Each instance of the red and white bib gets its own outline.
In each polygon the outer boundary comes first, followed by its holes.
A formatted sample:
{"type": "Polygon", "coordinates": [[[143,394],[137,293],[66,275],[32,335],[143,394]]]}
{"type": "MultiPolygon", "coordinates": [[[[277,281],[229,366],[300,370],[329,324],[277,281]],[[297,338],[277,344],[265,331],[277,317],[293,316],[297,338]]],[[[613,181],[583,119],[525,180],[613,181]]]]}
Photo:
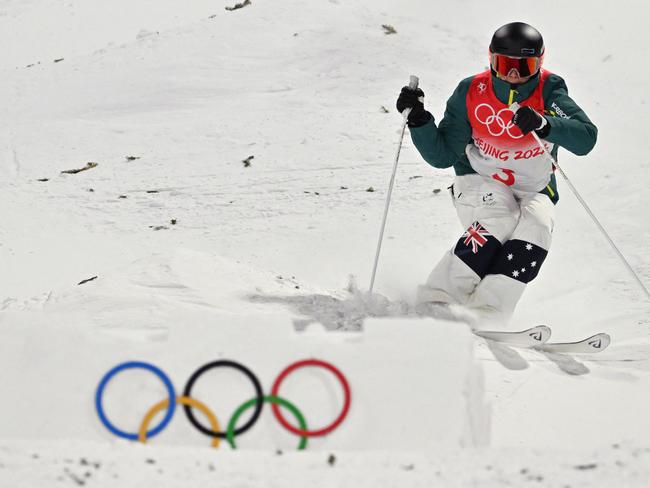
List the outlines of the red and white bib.
{"type": "MultiPolygon", "coordinates": [[[[552,165],[531,134],[524,136],[517,126],[512,122],[513,113],[506,104],[500,101],[494,93],[491,70],[475,75],[466,97],[468,117],[472,128],[473,143],[466,146],[466,153],[472,167],[477,173],[491,178],[517,190],[536,192],[540,191],[549,183],[552,170],[552,165]]],[[[523,106],[530,106],[540,113],[544,112],[544,103],[542,93],[544,82],[551,73],[542,69],[538,85],[530,96],[519,104],[523,106]]],[[[549,152],[554,144],[543,141],[549,152]]]]}

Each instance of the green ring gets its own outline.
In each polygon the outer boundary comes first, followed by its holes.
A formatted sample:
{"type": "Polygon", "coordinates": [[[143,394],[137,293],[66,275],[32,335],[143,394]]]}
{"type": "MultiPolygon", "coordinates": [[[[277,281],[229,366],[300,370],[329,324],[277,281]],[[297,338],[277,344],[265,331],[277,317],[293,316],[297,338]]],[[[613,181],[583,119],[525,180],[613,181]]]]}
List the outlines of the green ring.
{"type": "MultiPolygon", "coordinates": [[[[226,438],[232,449],[236,449],[235,438],[234,432],[237,421],[242,414],[248,409],[254,406],[258,402],[258,398],[253,398],[243,404],[235,411],[230,420],[227,427],[226,438]]],[[[306,431],[307,429],[307,425],[303,415],[301,413],[292,403],[282,398],[270,395],[262,397],[262,401],[267,403],[278,404],[287,408],[295,417],[298,420],[301,430],[306,431]]],[[[308,438],[302,435],[298,446],[298,450],[306,450],[308,438]]]]}

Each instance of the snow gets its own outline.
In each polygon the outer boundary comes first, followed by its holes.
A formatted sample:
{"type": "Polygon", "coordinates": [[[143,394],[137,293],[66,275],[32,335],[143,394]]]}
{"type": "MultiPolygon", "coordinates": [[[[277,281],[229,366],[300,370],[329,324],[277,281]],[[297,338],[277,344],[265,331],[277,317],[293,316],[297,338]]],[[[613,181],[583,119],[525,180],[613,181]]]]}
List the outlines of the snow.
{"type": "MultiPolygon", "coordinates": [[[[0,1],[0,93],[3,110],[0,134],[0,392],[0,486],[44,486],[58,480],[73,487],[88,470],[87,485],[155,483],[167,487],[185,481],[247,486],[294,484],[308,479],[316,486],[418,486],[438,482],[443,486],[644,486],[648,474],[650,306],[562,181],[552,249],[537,280],[528,289],[511,324],[517,329],[547,322],[555,340],[575,340],[603,330],[613,337],[611,348],[596,356],[547,355],[485,344],[459,327],[460,343],[473,345],[455,358],[443,346],[424,348],[423,332],[409,333],[431,324],[411,317],[415,289],[461,231],[446,192],[452,173],[433,170],[422,161],[407,138],[401,156],[375,290],[387,299],[375,308],[345,288],[353,274],[361,290],[367,288],[400,122],[393,99],[412,73],[419,76],[428,107],[438,119],[457,81],[485,68],[487,44],[495,27],[512,20],[529,21],[543,32],[547,46],[546,67],[566,78],[570,92],[600,128],[598,145],[586,158],[560,151],[560,163],[648,287],[650,283],[646,202],[650,164],[645,151],[649,71],[638,61],[639,47],[647,44],[647,3],[545,2],[384,0],[255,2],[237,11],[224,10],[236,2],[52,0],[0,1]],[[408,366],[458,396],[461,378],[468,381],[464,397],[471,410],[455,414],[482,425],[490,419],[489,447],[432,446],[409,430],[425,419],[420,410],[365,424],[353,413],[340,432],[314,443],[314,452],[288,453],[296,441],[267,418],[240,452],[216,452],[179,417],[146,447],[115,440],[100,424],[93,409],[94,389],[108,367],[128,359],[147,359],[169,369],[178,387],[203,360],[227,356],[258,364],[267,389],[279,368],[302,357],[287,344],[302,337],[288,326],[319,322],[337,331],[322,356],[342,354],[336,334],[362,337],[384,321],[391,324],[391,348],[358,353],[339,365],[361,382],[363,363],[408,366]],[[376,432],[408,422],[400,442],[376,432]],[[355,450],[344,442],[353,433],[374,445],[355,450]],[[76,174],[60,174],[93,161],[98,166],[76,174]],[[98,470],[82,465],[81,458],[102,464],[98,470]],[[381,24],[393,25],[398,33],[386,36],[381,24]],[[436,357],[454,364],[434,368],[436,357]],[[334,467],[326,462],[330,450],[337,457],[334,467]]],[[[114,413],[131,413],[159,401],[159,385],[143,372],[130,382],[125,377],[115,384],[114,413]],[[133,409],[117,400],[132,397],[133,409]]],[[[391,413],[432,398],[424,391],[375,380],[364,386],[370,397],[379,385],[385,388],[378,401],[391,413]],[[397,400],[389,393],[399,386],[406,390],[397,400]]],[[[454,430],[449,413],[436,406],[430,413],[440,426],[454,430]]],[[[249,391],[232,378],[234,399],[249,391]]],[[[327,397],[332,414],[338,396],[327,397]]]]}
{"type": "Polygon", "coordinates": [[[306,483],[317,488],[336,486],[404,486],[415,487],[443,486],[452,488],[474,486],[502,486],[563,488],[567,486],[643,486],[647,484],[649,453],[647,448],[614,445],[592,452],[579,453],[564,449],[548,450],[503,448],[470,450],[388,451],[368,451],[357,453],[300,452],[282,451],[273,452],[237,451],[215,452],[209,448],[189,447],[182,448],[141,446],[136,444],[84,442],[73,441],[57,443],[9,442],[0,449],[3,457],[0,472],[11,471],[4,479],[8,486],[122,486],[126,488],[143,486],[174,487],[190,482],[193,486],[238,487],[242,488],[300,486],[306,483]]]}

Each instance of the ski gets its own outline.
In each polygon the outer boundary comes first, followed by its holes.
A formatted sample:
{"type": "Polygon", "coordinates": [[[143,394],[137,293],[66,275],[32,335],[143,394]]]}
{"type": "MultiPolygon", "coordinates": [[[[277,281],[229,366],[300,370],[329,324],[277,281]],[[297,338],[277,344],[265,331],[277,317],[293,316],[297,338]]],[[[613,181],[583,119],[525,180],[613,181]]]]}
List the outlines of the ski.
{"type": "Polygon", "coordinates": [[[599,353],[606,349],[611,344],[611,339],[609,335],[605,333],[599,333],[582,340],[574,342],[550,343],[540,344],[534,348],[544,352],[557,353],[567,353],[571,354],[576,353],[599,353]]]}
{"type": "Polygon", "coordinates": [[[520,331],[514,331],[510,332],[504,331],[474,330],[473,333],[482,338],[514,346],[531,348],[543,346],[549,339],[551,335],[551,329],[544,325],[539,325],[532,328],[520,331]]]}

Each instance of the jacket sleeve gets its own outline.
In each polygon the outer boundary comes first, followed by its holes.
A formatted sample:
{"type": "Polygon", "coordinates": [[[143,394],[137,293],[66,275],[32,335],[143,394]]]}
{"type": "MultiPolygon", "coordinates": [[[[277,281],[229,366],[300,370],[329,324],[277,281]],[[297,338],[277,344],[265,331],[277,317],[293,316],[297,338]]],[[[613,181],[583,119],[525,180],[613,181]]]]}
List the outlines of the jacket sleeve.
{"type": "Polygon", "coordinates": [[[444,117],[437,126],[433,118],[421,127],[410,128],[411,137],[415,146],[425,161],[435,168],[446,168],[450,167],[465,154],[465,148],[471,138],[471,128],[468,120],[466,106],[466,95],[471,82],[471,78],[462,81],[448,100],[444,117]]]}
{"type": "Polygon", "coordinates": [[[567,87],[563,79],[556,75],[551,75],[546,82],[544,88],[545,112],[551,130],[545,139],[564,148],[577,155],[584,155],[590,152],[596,144],[598,130],[585,113],[569,96],[567,87]]]}

